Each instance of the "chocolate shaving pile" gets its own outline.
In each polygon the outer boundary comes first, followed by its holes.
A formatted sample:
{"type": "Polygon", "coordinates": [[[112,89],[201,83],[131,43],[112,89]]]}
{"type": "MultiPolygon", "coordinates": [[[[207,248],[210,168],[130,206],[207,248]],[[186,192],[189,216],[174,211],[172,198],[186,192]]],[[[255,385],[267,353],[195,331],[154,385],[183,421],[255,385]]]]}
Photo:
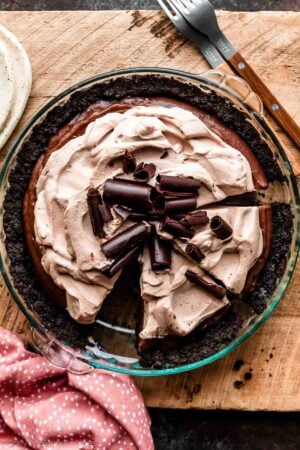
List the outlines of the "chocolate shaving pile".
{"type": "MultiPolygon", "coordinates": [[[[158,236],[154,225],[149,225],[148,221],[159,221],[161,230],[174,236],[189,239],[193,237],[195,233],[194,226],[204,226],[210,222],[206,211],[196,210],[198,191],[201,186],[201,182],[191,177],[157,175],[155,188],[146,183],[155,176],[156,168],[155,164],[142,162],[137,165],[136,159],[130,152],[126,151],[123,157],[123,169],[126,174],[132,173],[133,180],[117,178],[106,180],[103,190],[103,202],[100,193],[91,187],[88,191],[88,205],[94,234],[100,237],[104,237],[103,225],[113,219],[110,207],[121,217],[123,221],[130,220],[137,223],[127,228],[102,244],[102,250],[105,256],[112,262],[101,269],[101,273],[110,278],[131,261],[137,258],[143,249],[144,243],[148,245],[152,270],[161,271],[171,268],[171,241],[158,236]]],[[[226,289],[222,286],[208,282],[190,270],[186,270],[186,278],[192,282],[197,284],[217,298],[222,300],[226,293],[226,289]]],[[[216,216],[211,219],[210,226],[214,234],[220,239],[224,240],[232,237],[232,229],[221,217],[216,216]]],[[[195,244],[188,243],[185,250],[188,257],[198,264],[206,257],[195,244]]]]}

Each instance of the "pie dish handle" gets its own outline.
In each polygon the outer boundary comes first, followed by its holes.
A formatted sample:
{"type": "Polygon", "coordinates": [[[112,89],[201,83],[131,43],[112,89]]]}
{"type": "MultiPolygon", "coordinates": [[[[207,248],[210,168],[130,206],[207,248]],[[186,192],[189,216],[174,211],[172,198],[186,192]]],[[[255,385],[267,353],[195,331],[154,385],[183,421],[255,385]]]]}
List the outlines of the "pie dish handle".
{"type": "MultiPolygon", "coordinates": [[[[259,116],[264,119],[264,108],[263,103],[260,97],[256,94],[245,80],[240,77],[228,72],[223,71],[218,69],[212,69],[201,73],[201,75],[210,80],[218,84],[222,88],[239,98],[243,103],[250,107],[253,111],[253,115],[259,116]]],[[[284,149],[293,171],[295,176],[300,176],[300,166],[299,162],[294,155],[286,145],[284,149]]]]}
{"type": "Polygon", "coordinates": [[[216,69],[211,69],[200,74],[218,84],[218,85],[237,97],[245,104],[248,106],[258,114],[263,117],[264,109],[262,101],[258,95],[254,92],[247,82],[240,77],[233,74],[216,69]]]}
{"type": "Polygon", "coordinates": [[[85,374],[94,369],[76,356],[74,352],[56,340],[50,337],[46,334],[32,327],[31,330],[32,343],[35,349],[52,364],[60,368],[65,369],[70,373],[78,375],[85,374]]]}

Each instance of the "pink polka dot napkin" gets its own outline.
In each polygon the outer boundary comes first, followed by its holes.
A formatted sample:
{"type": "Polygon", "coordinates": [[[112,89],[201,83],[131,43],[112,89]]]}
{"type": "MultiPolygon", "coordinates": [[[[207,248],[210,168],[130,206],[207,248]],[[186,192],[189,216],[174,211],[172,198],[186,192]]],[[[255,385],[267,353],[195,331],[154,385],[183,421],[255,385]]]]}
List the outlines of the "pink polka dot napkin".
{"type": "Polygon", "coordinates": [[[95,370],[83,375],[75,375],[54,366],[42,357],[26,350],[24,343],[18,336],[0,327],[0,450],[34,449],[41,450],[128,450],[132,449],[147,450],[154,449],[150,429],[150,420],[141,395],[130,378],[126,376],[102,370],[95,370]]]}

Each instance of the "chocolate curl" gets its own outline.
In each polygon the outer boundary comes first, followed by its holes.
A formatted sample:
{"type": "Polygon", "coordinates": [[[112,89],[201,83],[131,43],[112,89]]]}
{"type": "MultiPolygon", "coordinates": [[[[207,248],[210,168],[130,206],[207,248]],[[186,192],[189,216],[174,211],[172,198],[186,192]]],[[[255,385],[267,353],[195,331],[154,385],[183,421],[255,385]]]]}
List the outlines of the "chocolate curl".
{"type": "Polygon", "coordinates": [[[113,205],[113,210],[125,221],[127,220],[131,213],[131,210],[127,208],[120,205],[115,205],[114,207],[113,205]]]}
{"type": "Polygon", "coordinates": [[[148,241],[148,244],[151,262],[151,267],[153,271],[160,271],[171,268],[171,246],[170,242],[160,239],[154,229],[152,232],[148,241]]]}
{"type": "Polygon", "coordinates": [[[193,260],[198,263],[202,261],[205,257],[205,256],[197,246],[193,244],[188,244],[185,250],[188,256],[193,260]]]}
{"type": "Polygon", "coordinates": [[[233,232],[232,228],[219,216],[214,216],[211,220],[210,225],[211,229],[218,239],[223,240],[227,239],[232,236],[232,232],[233,232]]]}
{"type": "Polygon", "coordinates": [[[146,163],[146,164],[142,162],[137,167],[133,174],[133,176],[136,181],[143,182],[148,182],[150,178],[154,176],[156,170],[156,166],[154,164],[150,163],[146,163]]]}
{"type": "Polygon", "coordinates": [[[111,259],[119,257],[122,253],[136,246],[146,239],[149,233],[149,227],[143,223],[139,223],[132,226],[123,231],[104,243],[103,243],[101,248],[103,252],[106,257],[111,259]]]}
{"type": "Polygon", "coordinates": [[[100,205],[98,206],[103,222],[106,223],[112,220],[113,218],[110,207],[107,205],[100,205]]]}
{"type": "Polygon", "coordinates": [[[100,194],[97,189],[91,188],[89,188],[87,194],[87,198],[88,208],[94,235],[100,237],[104,237],[105,235],[103,228],[104,221],[103,220],[99,207],[102,203],[102,199],[100,194]]]}
{"type": "Polygon", "coordinates": [[[123,169],[126,174],[134,172],[136,168],[136,158],[133,156],[134,155],[127,150],[126,150],[124,155],[123,158],[123,169]]]}
{"type": "Polygon", "coordinates": [[[189,192],[181,192],[177,191],[177,192],[172,191],[162,190],[159,184],[157,182],[155,188],[157,192],[158,193],[163,196],[167,199],[180,198],[185,198],[190,197],[194,194],[193,193],[189,192]]]}
{"type": "Polygon", "coordinates": [[[160,189],[170,191],[175,191],[188,192],[197,193],[197,192],[201,185],[201,182],[191,177],[174,176],[162,175],[158,175],[157,180],[160,186],[160,189]]]}
{"type": "Polygon", "coordinates": [[[191,196],[191,193],[189,193],[187,198],[166,198],[162,195],[157,195],[153,201],[153,213],[158,215],[167,214],[181,213],[195,209],[197,202],[197,196],[191,196]]]}
{"type": "Polygon", "coordinates": [[[100,270],[101,273],[107,277],[110,278],[132,261],[137,258],[141,251],[141,247],[140,246],[136,246],[130,250],[124,255],[122,255],[119,259],[115,260],[112,264],[108,265],[101,269],[100,270]]]}
{"type": "Polygon", "coordinates": [[[204,225],[208,223],[209,221],[206,211],[195,211],[197,212],[189,213],[182,217],[181,221],[191,226],[198,225],[204,225]]]}
{"type": "Polygon", "coordinates": [[[178,237],[183,237],[192,238],[194,235],[194,231],[186,225],[168,216],[166,216],[164,221],[161,226],[161,230],[165,231],[178,237]]]}
{"type": "Polygon", "coordinates": [[[162,216],[154,213],[150,213],[146,214],[132,211],[129,216],[129,220],[131,220],[135,222],[155,220],[161,220],[162,216]]]}
{"type": "Polygon", "coordinates": [[[169,214],[178,213],[182,213],[188,211],[194,210],[196,208],[197,202],[197,198],[198,197],[194,196],[193,197],[185,198],[176,198],[168,200],[165,200],[165,204],[164,213],[169,214]]]}
{"type": "Polygon", "coordinates": [[[113,208],[114,210],[124,221],[128,219],[137,222],[151,220],[159,220],[161,219],[161,215],[150,213],[135,212],[128,208],[119,205],[115,205],[113,208]]]}
{"type": "Polygon", "coordinates": [[[129,216],[129,219],[133,221],[140,222],[140,221],[149,220],[149,216],[147,214],[135,212],[131,212],[129,216]]]}
{"type": "Polygon", "coordinates": [[[147,211],[151,210],[152,206],[153,188],[147,185],[143,185],[137,182],[125,180],[117,179],[109,179],[104,183],[104,188],[103,195],[105,200],[110,203],[123,205],[138,209],[142,211],[147,211]]]}
{"type": "Polygon", "coordinates": [[[193,283],[197,284],[200,286],[212,295],[218,299],[221,300],[225,297],[226,293],[226,289],[222,286],[212,283],[210,283],[205,280],[199,276],[194,272],[191,270],[187,270],[185,274],[186,278],[193,283]]]}
{"type": "Polygon", "coordinates": [[[162,195],[159,194],[155,196],[153,200],[153,204],[152,211],[149,213],[152,214],[159,216],[163,215],[165,211],[165,204],[166,200],[165,199],[162,195]]]}

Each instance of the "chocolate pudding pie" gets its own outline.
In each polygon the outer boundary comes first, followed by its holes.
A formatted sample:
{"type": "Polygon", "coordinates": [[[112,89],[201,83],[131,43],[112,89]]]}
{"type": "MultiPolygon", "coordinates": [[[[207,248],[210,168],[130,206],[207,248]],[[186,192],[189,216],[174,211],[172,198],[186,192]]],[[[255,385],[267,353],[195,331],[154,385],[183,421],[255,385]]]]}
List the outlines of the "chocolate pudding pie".
{"type": "Polygon", "coordinates": [[[6,198],[4,221],[7,248],[12,271],[17,287],[52,332],[75,347],[81,347],[114,294],[121,298],[125,306],[127,298],[120,286],[125,284],[128,290],[135,291],[139,312],[136,322],[136,344],[142,365],[150,367],[172,366],[196,361],[217,351],[236,336],[245,322],[245,316],[262,312],[283,271],[291,240],[292,215],[288,204],[263,202],[264,194],[274,182],[284,183],[284,178],[272,153],[255,129],[248,123],[243,113],[221,97],[192,86],[188,89],[177,80],[163,80],[155,76],[136,77],[129,80],[117,79],[74,94],[65,104],[54,109],[35,130],[24,145],[11,178],[6,198]],[[13,203],[16,189],[23,202],[22,219],[13,203]],[[16,221],[18,240],[13,242],[12,220],[16,221]],[[32,282],[29,292],[25,282],[31,277],[32,282]],[[128,276],[130,267],[134,268],[134,276],[128,276]]]}

